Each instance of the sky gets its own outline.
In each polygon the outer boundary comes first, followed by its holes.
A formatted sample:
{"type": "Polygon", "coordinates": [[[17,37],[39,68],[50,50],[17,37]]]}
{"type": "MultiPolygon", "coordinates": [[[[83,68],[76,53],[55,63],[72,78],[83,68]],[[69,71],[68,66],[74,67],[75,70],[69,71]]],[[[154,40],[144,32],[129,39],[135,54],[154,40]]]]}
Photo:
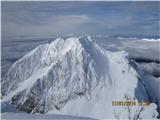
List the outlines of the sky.
{"type": "Polygon", "coordinates": [[[128,35],[139,36],[146,35],[157,36],[159,33],[159,5],[158,7],[159,2],[138,2],[134,1],[130,2],[103,2],[91,2],[87,1],[79,2],[60,2],[52,1],[48,2],[42,1],[33,1],[27,2],[23,1],[15,2],[5,2],[3,1],[1,5],[2,35],[2,37],[13,36],[46,36],[59,35],[57,36],[66,35],[128,35]]]}

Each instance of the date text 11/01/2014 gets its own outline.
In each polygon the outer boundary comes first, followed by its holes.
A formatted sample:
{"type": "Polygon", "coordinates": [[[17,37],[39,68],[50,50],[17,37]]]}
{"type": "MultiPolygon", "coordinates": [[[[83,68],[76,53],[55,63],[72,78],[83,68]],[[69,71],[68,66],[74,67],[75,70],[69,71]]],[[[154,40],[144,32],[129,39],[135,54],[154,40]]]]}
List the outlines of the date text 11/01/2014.
{"type": "Polygon", "coordinates": [[[142,102],[134,101],[112,101],[112,106],[147,106],[151,104],[149,101],[140,101],[142,102]]]}

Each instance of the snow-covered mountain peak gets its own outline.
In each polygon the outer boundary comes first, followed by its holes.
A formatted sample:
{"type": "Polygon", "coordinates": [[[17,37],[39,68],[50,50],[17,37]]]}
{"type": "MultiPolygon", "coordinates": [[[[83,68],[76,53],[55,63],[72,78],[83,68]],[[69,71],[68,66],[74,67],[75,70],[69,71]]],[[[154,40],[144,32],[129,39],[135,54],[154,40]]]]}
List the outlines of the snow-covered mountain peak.
{"type": "MultiPolygon", "coordinates": [[[[87,65],[90,61],[94,62],[101,62],[100,65],[103,62],[99,61],[97,52],[98,53],[96,49],[95,50],[95,46],[94,42],[91,42],[91,38],[89,37],[80,37],[78,38],[66,38],[68,39],[59,38],[49,43],[42,45],[39,46],[26,55],[16,62],[15,62],[6,75],[4,82],[4,86],[9,86],[4,88],[5,94],[8,94],[7,100],[13,97],[14,95],[16,93],[32,87],[39,78],[43,77],[50,72],[53,68],[56,69],[56,66],[60,64],[60,65],[66,69],[72,69],[76,68],[82,71],[78,72],[84,74],[84,69],[83,67],[87,65]],[[10,84],[7,84],[11,81],[14,83],[10,84]],[[13,95],[12,91],[16,92],[13,95]],[[82,65],[85,64],[84,66],[82,65]],[[21,85],[18,84],[20,83],[21,85]]],[[[99,65],[96,65],[98,69],[99,65]]],[[[99,70],[96,71],[99,72],[99,70]]]]}
{"type": "Polygon", "coordinates": [[[69,38],[65,39],[59,38],[49,44],[46,44],[45,48],[42,55],[43,56],[42,58],[42,62],[50,63],[54,63],[52,62],[56,59],[59,59],[60,60],[64,58],[62,57],[69,53],[74,53],[72,54],[77,56],[83,51],[85,51],[89,48],[87,47],[92,45],[90,44],[94,44],[89,41],[91,40],[86,37],[80,37],[78,38],[69,38]]]}
{"type": "MultiPolygon", "coordinates": [[[[112,106],[112,101],[141,100],[148,100],[149,97],[145,88],[138,78],[138,75],[134,68],[131,65],[127,57],[127,53],[124,51],[114,52],[106,51],[92,40],[91,37],[74,37],[65,39],[59,38],[49,43],[41,45],[36,48],[16,62],[12,66],[9,70],[2,82],[2,88],[3,100],[11,103],[15,105],[19,110],[35,113],[46,113],[50,111],[57,113],[86,116],[90,117],[103,118],[127,118],[132,117],[138,113],[135,112],[139,111],[139,107],[132,108],[126,107],[120,107],[112,106]],[[133,111],[132,115],[128,112],[133,111]]],[[[156,117],[156,111],[151,111],[147,118],[152,118],[153,113],[156,117]]],[[[145,113],[145,110],[156,109],[156,107],[147,108],[147,106],[144,110],[139,112],[145,113]]]]}

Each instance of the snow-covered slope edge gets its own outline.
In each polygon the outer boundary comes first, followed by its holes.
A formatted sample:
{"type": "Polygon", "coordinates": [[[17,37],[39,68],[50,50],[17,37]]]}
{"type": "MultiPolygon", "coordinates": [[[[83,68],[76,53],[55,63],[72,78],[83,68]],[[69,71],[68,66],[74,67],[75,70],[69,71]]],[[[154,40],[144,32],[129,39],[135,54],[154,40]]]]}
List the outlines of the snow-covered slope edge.
{"type": "Polygon", "coordinates": [[[97,120],[97,119],[85,117],[76,116],[66,115],[54,115],[56,114],[52,115],[46,115],[38,114],[40,115],[36,114],[32,114],[20,113],[3,113],[2,116],[2,120],[97,120]]]}
{"type": "Polygon", "coordinates": [[[85,116],[105,119],[106,118],[130,118],[134,119],[139,118],[156,118],[157,114],[156,110],[156,106],[153,102],[151,105],[143,107],[141,106],[124,107],[112,106],[112,101],[136,101],[149,100],[149,97],[147,91],[138,77],[139,76],[130,64],[127,57],[127,53],[123,51],[119,52],[111,52],[107,51],[100,47],[89,37],[81,37],[77,38],[69,38],[65,40],[61,38],[59,38],[52,42],[47,44],[41,45],[19,60],[11,67],[2,82],[2,87],[3,101],[7,101],[15,105],[19,109],[25,111],[34,113],[36,112],[40,113],[44,113],[52,111],[52,113],[56,113],[85,116]]]}
{"type": "Polygon", "coordinates": [[[3,120],[65,120],[63,119],[68,120],[97,120],[97,119],[85,117],[75,116],[68,115],[64,115],[52,114],[53,115],[45,114],[47,115],[41,114],[30,114],[23,112],[19,111],[12,105],[5,103],[2,102],[1,105],[1,113],[0,118],[3,120]]]}

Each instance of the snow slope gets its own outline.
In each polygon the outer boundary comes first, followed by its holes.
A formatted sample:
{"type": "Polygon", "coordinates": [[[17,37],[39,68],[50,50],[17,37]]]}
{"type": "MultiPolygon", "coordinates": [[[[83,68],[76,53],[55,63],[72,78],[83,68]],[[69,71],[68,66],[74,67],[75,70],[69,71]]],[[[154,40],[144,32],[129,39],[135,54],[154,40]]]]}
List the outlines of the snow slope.
{"type": "Polygon", "coordinates": [[[56,115],[54,114],[50,115],[34,114],[30,114],[23,112],[21,112],[16,109],[15,108],[14,106],[6,103],[4,103],[2,101],[1,106],[1,119],[4,120],[27,120],[25,119],[30,120],[40,120],[38,119],[45,120],[97,120],[93,118],[81,117],[77,116],[65,115],[60,115],[56,114],[56,115]]]}
{"type": "Polygon", "coordinates": [[[47,115],[35,114],[37,115],[33,114],[19,113],[3,113],[2,116],[2,120],[27,120],[25,119],[30,120],[96,120],[98,119],[83,117],[76,116],[66,115],[47,115]]]}
{"type": "Polygon", "coordinates": [[[154,38],[150,39],[146,38],[127,38],[119,37],[116,39],[106,38],[101,40],[101,38],[98,40],[96,40],[98,43],[106,49],[108,50],[115,51],[125,50],[127,52],[130,59],[131,60],[133,60],[136,67],[133,69],[137,69],[136,70],[140,76],[141,80],[142,80],[144,85],[147,90],[150,97],[149,97],[151,101],[156,103],[158,106],[158,110],[160,115],[160,39],[156,39],[154,38]]]}
{"type": "Polygon", "coordinates": [[[112,101],[150,101],[150,97],[146,89],[140,76],[130,62],[128,54],[124,51],[114,52],[107,51],[98,45],[89,37],[80,37],[78,38],[69,38],[65,39],[59,38],[49,43],[39,46],[19,60],[12,65],[2,82],[2,93],[3,97],[2,101],[11,103],[15,105],[20,110],[29,112],[34,113],[53,113],[74,115],[91,117],[103,119],[110,118],[132,119],[143,118],[155,118],[158,114],[156,110],[157,105],[153,103],[148,106],[120,107],[116,106],[112,106],[112,101]]]}

